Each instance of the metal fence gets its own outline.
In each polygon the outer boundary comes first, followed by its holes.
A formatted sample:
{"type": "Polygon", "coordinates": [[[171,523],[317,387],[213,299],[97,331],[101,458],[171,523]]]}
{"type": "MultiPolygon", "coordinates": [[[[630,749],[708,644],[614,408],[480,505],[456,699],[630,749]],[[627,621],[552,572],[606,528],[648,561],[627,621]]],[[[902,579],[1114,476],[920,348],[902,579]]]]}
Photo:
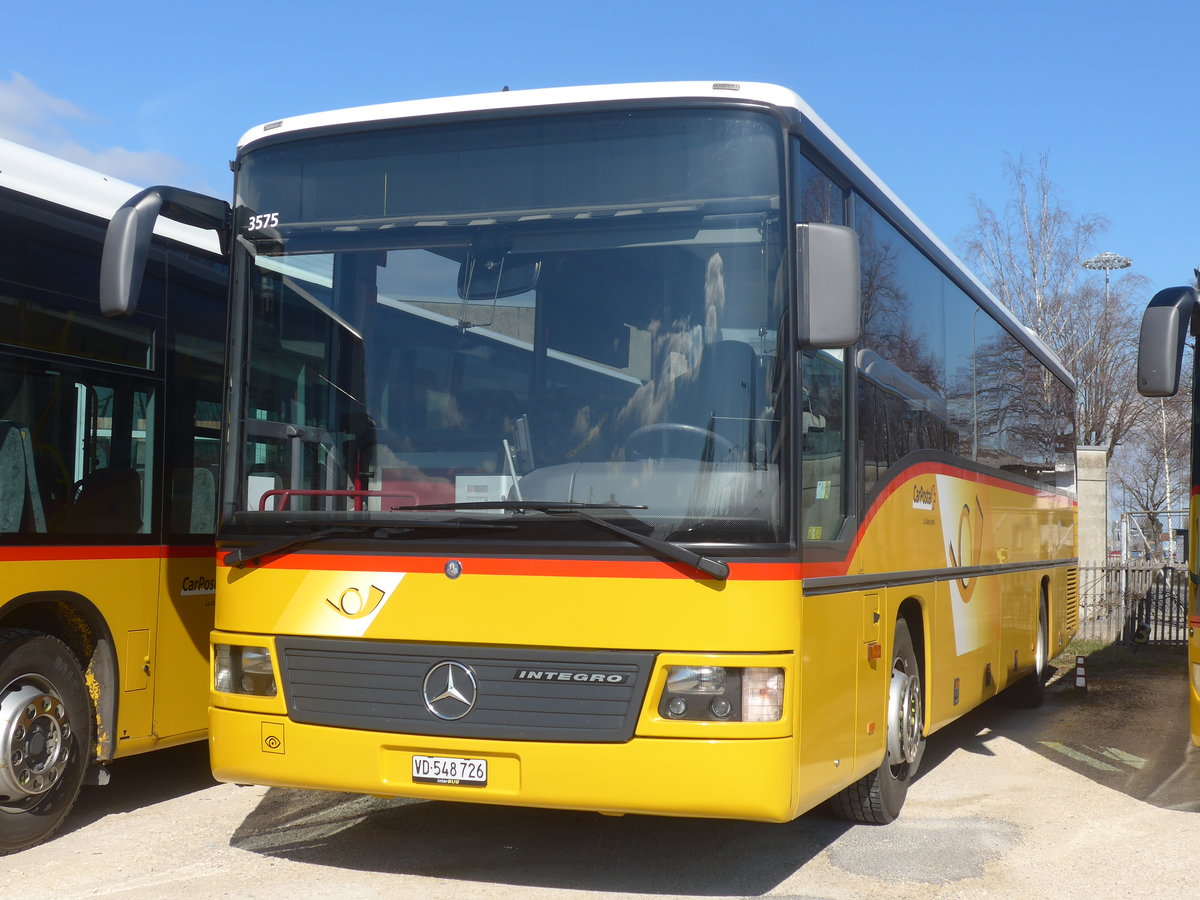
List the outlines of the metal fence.
{"type": "Polygon", "coordinates": [[[1187,571],[1183,568],[1174,568],[1135,563],[1092,566],[1081,565],[1079,571],[1079,596],[1078,637],[1130,644],[1182,644],[1187,642],[1188,615],[1187,610],[1187,571]]]}

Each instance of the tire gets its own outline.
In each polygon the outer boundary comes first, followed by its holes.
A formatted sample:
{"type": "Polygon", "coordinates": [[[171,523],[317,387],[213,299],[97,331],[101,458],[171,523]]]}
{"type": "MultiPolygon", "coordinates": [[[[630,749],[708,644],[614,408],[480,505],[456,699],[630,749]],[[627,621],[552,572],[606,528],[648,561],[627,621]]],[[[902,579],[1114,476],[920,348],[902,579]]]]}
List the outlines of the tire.
{"type": "Polygon", "coordinates": [[[905,800],[908,788],[915,776],[925,749],[923,699],[923,683],[907,623],[902,617],[896,624],[886,726],[887,748],[884,760],[879,768],[835,795],[830,802],[833,811],[842,818],[862,824],[888,824],[898,817],[905,800]]]}
{"type": "Polygon", "coordinates": [[[1005,705],[1020,708],[1038,708],[1044,703],[1046,671],[1048,660],[1048,615],[1046,602],[1044,596],[1039,603],[1034,671],[1011,686],[1000,695],[1005,705]]]}
{"type": "Polygon", "coordinates": [[[5,764],[0,766],[0,856],[26,849],[47,839],[59,828],[78,798],[91,746],[92,713],[80,664],[68,647],[54,637],[21,629],[0,630],[0,753],[5,754],[5,764]]]}

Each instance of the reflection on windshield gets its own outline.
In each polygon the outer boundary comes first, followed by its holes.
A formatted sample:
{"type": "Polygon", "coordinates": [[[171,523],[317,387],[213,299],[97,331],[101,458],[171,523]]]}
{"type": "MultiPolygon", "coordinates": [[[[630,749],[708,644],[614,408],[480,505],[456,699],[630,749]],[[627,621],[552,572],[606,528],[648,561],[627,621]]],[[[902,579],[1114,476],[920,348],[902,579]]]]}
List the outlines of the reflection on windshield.
{"type": "MultiPolygon", "coordinates": [[[[255,241],[250,302],[249,368],[243,424],[242,509],[286,511],[387,511],[406,506],[513,500],[622,504],[646,507],[621,513],[656,537],[687,541],[757,542],[782,540],[785,518],[780,483],[778,333],[784,304],[778,278],[782,239],[777,198],[594,217],[584,208],[462,227],[452,224],[284,229],[255,241]]],[[[458,510],[445,516],[498,516],[502,511],[458,510]]]]}

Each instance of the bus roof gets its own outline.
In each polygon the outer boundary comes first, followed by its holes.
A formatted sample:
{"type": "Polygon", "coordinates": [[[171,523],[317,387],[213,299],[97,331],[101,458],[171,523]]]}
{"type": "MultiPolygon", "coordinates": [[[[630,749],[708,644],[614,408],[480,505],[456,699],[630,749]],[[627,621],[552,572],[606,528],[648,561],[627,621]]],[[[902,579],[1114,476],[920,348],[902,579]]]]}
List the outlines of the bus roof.
{"type": "Polygon", "coordinates": [[[788,89],[768,84],[745,82],[655,82],[647,83],[602,85],[509,91],[394,102],[301,115],[264,124],[251,129],[238,142],[239,153],[258,140],[284,133],[392,120],[468,113],[510,110],[530,110],[541,107],[633,101],[705,99],[709,100],[758,102],[785,109],[792,108],[807,114],[812,113],[798,95],[788,89]]]}
{"type": "Polygon", "coordinates": [[[695,81],[618,84],[508,91],[395,102],[300,115],[256,126],[242,135],[237,148],[239,157],[257,142],[292,135],[298,138],[322,130],[335,131],[375,123],[512,110],[532,111],[542,107],[660,101],[695,101],[760,104],[780,111],[793,120],[794,130],[808,139],[851,181],[851,185],[895,221],[969,293],[1074,390],[1076,381],[1053,350],[1037,334],[1029,330],[913,212],[887,186],[812,109],[798,94],[782,86],[756,82],[701,82],[695,81]]]}
{"type": "MultiPolygon", "coordinates": [[[[0,138],[0,187],[107,221],[121,205],[140,190],[138,186],[13,142],[0,138]]],[[[216,233],[159,217],[154,232],[162,237],[214,254],[221,252],[216,233]]]]}

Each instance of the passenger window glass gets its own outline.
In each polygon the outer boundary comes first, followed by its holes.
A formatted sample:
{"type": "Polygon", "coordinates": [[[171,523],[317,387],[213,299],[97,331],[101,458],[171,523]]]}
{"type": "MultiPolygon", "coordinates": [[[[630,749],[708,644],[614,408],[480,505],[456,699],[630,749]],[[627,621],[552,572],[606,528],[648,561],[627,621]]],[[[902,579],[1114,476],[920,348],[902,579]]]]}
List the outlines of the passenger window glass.
{"type": "Polygon", "coordinates": [[[0,453],[5,463],[0,493],[0,535],[65,534],[90,544],[98,539],[150,534],[153,523],[153,439],[155,424],[155,394],[123,384],[100,384],[68,373],[31,366],[0,371],[0,453]]]}
{"type": "MultiPolygon", "coordinates": [[[[808,350],[803,353],[798,417],[801,432],[802,534],[806,541],[831,541],[837,539],[847,512],[846,388],[848,376],[845,350],[808,350]]],[[[844,225],[846,221],[845,191],[802,154],[797,141],[794,147],[794,216],[796,221],[844,225]]]]}
{"type": "Polygon", "coordinates": [[[954,453],[961,441],[947,401],[946,347],[944,298],[949,280],[932,262],[859,196],[855,198],[855,226],[859,236],[862,273],[863,337],[855,362],[858,370],[859,435],[862,445],[864,490],[868,496],[890,467],[912,452],[931,449],[954,453]]]}
{"type": "Polygon", "coordinates": [[[841,225],[846,225],[845,191],[798,151],[794,153],[795,165],[795,220],[802,223],[813,222],[841,225]]]}
{"type": "Polygon", "coordinates": [[[836,540],[846,513],[845,446],[845,350],[809,350],[802,353],[802,385],[799,416],[802,436],[802,528],[805,539],[811,541],[836,540]]]}
{"type": "Polygon", "coordinates": [[[223,379],[226,269],[180,254],[170,256],[171,271],[169,300],[171,313],[169,360],[172,398],[168,414],[166,458],[170,494],[167,525],[173,541],[186,540],[185,536],[210,536],[215,532],[223,379]]]}

